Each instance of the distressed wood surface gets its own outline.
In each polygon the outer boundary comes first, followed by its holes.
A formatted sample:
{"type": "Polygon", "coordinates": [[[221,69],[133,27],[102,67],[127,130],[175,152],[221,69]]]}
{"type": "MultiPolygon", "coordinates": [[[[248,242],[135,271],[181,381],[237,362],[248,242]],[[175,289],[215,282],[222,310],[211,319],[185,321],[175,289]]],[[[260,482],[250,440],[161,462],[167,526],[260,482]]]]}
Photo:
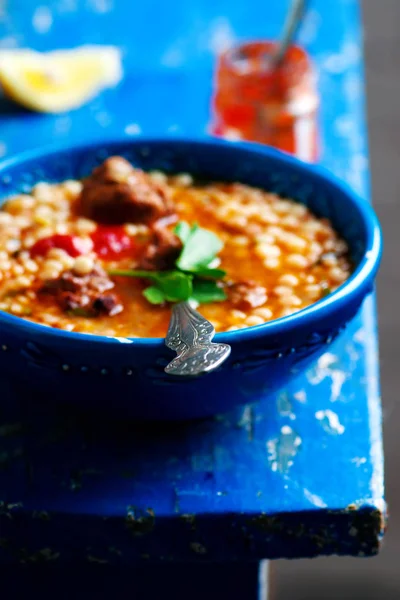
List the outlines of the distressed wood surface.
{"type": "MultiPolygon", "coordinates": [[[[146,427],[93,419],[70,411],[52,415],[47,406],[33,405],[3,384],[0,401],[0,560],[5,562],[62,561],[77,560],[123,565],[133,561],[235,560],[339,554],[368,555],[378,552],[384,517],[382,443],[374,301],[370,298],[352,325],[316,364],[277,396],[213,420],[190,425],[146,427]]],[[[213,63],[217,52],[239,39],[276,36],[288,2],[254,0],[252,12],[242,3],[201,1],[172,3],[164,17],[153,23],[152,15],[164,5],[157,0],[136,6],[130,19],[126,16],[126,6],[106,1],[57,0],[42,6],[27,0],[22,11],[10,4],[0,16],[1,46],[29,46],[42,49],[100,42],[120,45],[124,53],[125,78],[122,84],[74,113],[51,117],[27,113],[2,100],[0,113],[1,153],[6,154],[54,141],[69,142],[137,134],[202,134],[207,132],[213,63]]],[[[368,198],[368,164],[363,111],[363,75],[357,0],[314,0],[299,39],[312,54],[318,70],[321,99],[322,162],[368,198]]]]}

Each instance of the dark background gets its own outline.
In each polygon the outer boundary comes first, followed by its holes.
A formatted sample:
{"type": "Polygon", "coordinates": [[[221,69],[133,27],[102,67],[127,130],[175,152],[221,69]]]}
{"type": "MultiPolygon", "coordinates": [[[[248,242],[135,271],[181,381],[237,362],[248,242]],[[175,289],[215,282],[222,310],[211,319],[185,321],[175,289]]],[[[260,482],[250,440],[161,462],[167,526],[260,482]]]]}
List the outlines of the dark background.
{"type": "Polygon", "coordinates": [[[400,600],[400,439],[398,393],[398,383],[400,371],[400,321],[398,317],[400,305],[400,64],[400,0],[362,0],[364,21],[369,135],[373,202],[381,220],[385,239],[384,259],[378,282],[378,298],[382,391],[384,411],[384,429],[386,480],[386,493],[390,512],[389,527],[380,556],[370,559],[356,559],[336,558],[279,562],[274,569],[275,600],[400,600]]]}

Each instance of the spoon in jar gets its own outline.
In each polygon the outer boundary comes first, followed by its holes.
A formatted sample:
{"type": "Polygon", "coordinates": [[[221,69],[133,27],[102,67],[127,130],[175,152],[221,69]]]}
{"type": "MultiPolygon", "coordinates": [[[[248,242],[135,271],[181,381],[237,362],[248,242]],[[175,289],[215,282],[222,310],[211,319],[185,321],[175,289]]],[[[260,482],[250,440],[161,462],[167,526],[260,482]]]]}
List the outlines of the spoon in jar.
{"type": "Polygon", "coordinates": [[[165,368],[165,372],[172,375],[191,377],[198,376],[215,370],[227,359],[231,351],[231,346],[224,344],[211,342],[216,332],[214,326],[192,307],[189,302],[181,302],[173,305],[169,327],[165,341],[166,346],[175,351],[177,355],[165,368]]]}
{"type": "Polygon", "coordinates": [[[269,68],[275,69],[279,67],[282,63],[289,47],[292,43],[304,14],[307,0],[293,0],[285,22],[280,39],[274,52],[270,55],[268,55],[268,62],[269,68]]]}

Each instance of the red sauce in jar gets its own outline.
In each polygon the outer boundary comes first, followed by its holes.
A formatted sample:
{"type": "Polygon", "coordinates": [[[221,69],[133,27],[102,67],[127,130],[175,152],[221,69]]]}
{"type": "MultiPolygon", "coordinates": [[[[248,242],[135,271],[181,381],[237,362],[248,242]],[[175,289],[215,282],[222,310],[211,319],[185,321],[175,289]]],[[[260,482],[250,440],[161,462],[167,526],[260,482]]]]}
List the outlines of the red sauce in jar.
{"type": "Polygon", "coordinates": [[[216,135],[233,139],[254,141],[270,145],[295,155],[306,161],[315,161],[318,155],[317,126],[318,97],[316,92],[314,70],[310,58],[302,48],[295,46],[289,48],[281,65],[273,69],[267,58],[275,48],[275,43],[267,41],[245,43],[220,55],[217,67],[213,105],[214,120],[211,131],[216,135]]]}

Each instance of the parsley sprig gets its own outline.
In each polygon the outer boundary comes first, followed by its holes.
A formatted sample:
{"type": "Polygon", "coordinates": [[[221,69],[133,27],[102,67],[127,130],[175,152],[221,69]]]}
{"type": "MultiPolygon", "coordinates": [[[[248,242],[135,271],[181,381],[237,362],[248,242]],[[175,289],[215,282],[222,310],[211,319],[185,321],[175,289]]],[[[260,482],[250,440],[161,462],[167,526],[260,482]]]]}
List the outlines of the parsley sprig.
{"type": "Polygon", "coordinates": [[[212,232],[202,228],[195,224],[191,226],[185,222],[179,222],[175,227],[174,231],[181,241],[183,245],[181,253],[176,261],[174,270],[166,271],[122,270],[110,270],[111,275],[146,279],[152,284],[144,290],[143,294],[150,303],[155,305],[167,302],[177,302],[189,300],[193,300],[199,304],[221,301],[226,300],[226,294],[218,282],[226,274],[224,270],[214,267],[215,260],[223,245],[222,241],[212,232]]]}

